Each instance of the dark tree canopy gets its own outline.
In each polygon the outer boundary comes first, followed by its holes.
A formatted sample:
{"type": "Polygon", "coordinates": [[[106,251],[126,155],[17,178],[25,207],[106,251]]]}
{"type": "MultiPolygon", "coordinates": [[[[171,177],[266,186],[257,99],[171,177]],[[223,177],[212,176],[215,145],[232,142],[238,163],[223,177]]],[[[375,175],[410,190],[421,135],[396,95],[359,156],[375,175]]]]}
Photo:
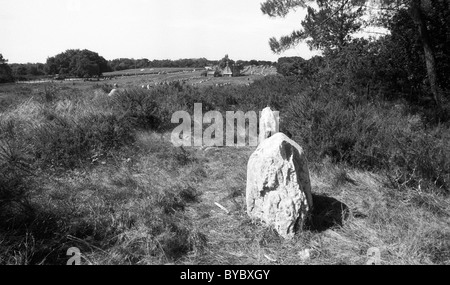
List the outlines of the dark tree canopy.
{"type": "Polygon", "coordinates": [[[268,0],[260,6],[263,13],[273,17],[279,16],[284,17],[292,10],[300,7],[307,9],[307,14],[305,18],[301,23],[302,29],[295,30],[289,35],[282,36],[281,39],[271,38],[269,42],[272,51],[276,53],[280,53],[295,46],[302,41],[306,41],[311,48],[328,51],[342,48],[345,44],[351,40],[351,35],[361,29],[363,25],[363,21],[361,17],[365,11],[364,0],[342,0],[326,1],[322,0],[316,1],[271,0],[268,0]],[[318,9],[310,5],[314,2],[316,2],[318,9]]]}
{"type": "Polygon", "coordinates": [[[7,60],[3,58],[3,56],[4,55],[0,54],[0,83],[5,83],[14,81],[14,79],[12,75],[12,71],[10,67],[7,63],[7,60]]]}
{"type": "Polygon", "coordinates": [[[111,60],[108,63],[113,71],[117,71],[130,69],[151,68],[170,68],[174,67],[189,68],[203,68],[207,66],[215,64],[215,61],[212,61],[205,58],[187,59],[169,60],[171,59],[155,60],[150,60],[145,58],[141,59],[125,58],[121,58],[117,59],[111,60]]]}
{"type": "MultiPolygon", "coordinates": [[[[450,64],[450,2],[446,0],[380,0],[376,1],[364,0],[297,0],[266,0],[261,6],[261,11],[271,17],[285,17],[290,11],[300,8],[307,8],[307,14],[297,29],[290,34],[278,38],[271,38],[268,43],[273,52],[279,53],[294,47],[301,42],[306,42],[311,49],[321,50],[327,62],[327,67],[334,69],[335,78],[341,76],[340,83],[345,78],[361,82],[360,77],[372,81],[376,79],[386,83],[390,82],[394,85],[398,84],[412,88],[428,90],[438,107],[442,107],[442,98],[446,93],[444,89],[448,89],[450,64]],[[387,28],[390,33],[378,39],[368,39],[358,38],[357,32],[361,32],[363,28],[375,25],[387,28]],[[375,9],[377,13],[367,14],[375,9]]],[[[282,65],[292,70],[292,66],[282,65]]]]}
{"type": "Polygon", "coordinates": [[[218,63],[218,65],[220,69],[224,69],[227,65],[228,64],[231,69],[232,65],[236,62],[235,61],[229,58],[228,54],[224,56],[225,57],[221,59],[218,63]]]}
{"type": "Polygon", "coordinates": [[[308,1],[304,0],[267,0],[267,1],[261,4],[261,9],[263,13],[268,15],[272,17],[278,16],[280,17],[284,17],[292,10],[300,7],[301,8],[305,8],[308,1]]]}
{"type": "Polygon", "coordinates": [[[87,77],[100,76],[104,72],[110,71],[107,61],[96,53],[85,49],[84,50],[72,49],[73,50],[68,50],[53,57],[48,58],[46,67],[47,73],[52,75],[57,74],[70,76],[83,77],[87,77]]]}
{"type": "Polygon", "coordinates": [[[15,64],[10,64],[14,78],[17,80],[24,80],[36,78],[41,77],[46,75],[45,68],[45,64],[41,63],[29,63],[21,64],[13,63],[15,64]]]}

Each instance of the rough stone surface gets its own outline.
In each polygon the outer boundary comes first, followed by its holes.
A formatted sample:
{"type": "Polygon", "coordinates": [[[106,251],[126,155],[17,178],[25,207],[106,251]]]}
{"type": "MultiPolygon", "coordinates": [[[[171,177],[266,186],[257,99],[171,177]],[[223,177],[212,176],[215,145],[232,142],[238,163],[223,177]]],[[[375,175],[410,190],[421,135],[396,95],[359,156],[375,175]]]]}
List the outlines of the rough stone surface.
{"type": "Polygon", "coordinates": [[[246,195],[247,213],[251,218],[260,219],[268,225],[273,226],[280,235],[285,238],[292,238],[296,230],[301,228],[306,218],[309,211],[312,207],[312,199],[309,172],[307,162],[302,149],[297,143],[290,139],[284,133],[277,133],[262,142],[250,157],[247,168],[247,180],[246,195]]]}
{"type": "Polygon", "coordinates": [[[260,143],[272,135],[274,135],[277,131],[277,122],[274,114],[270,107],[267,107],[262,110],[260,119],[259,136],[259,143],[260,143]]]}
{"type": "Polygon", "coordinates": [[[117,89],[112,89],[110,93],[109,92],[108,96],[115,96],[113,95],[117,94],[118,90],[117,92],[117,89]]]}

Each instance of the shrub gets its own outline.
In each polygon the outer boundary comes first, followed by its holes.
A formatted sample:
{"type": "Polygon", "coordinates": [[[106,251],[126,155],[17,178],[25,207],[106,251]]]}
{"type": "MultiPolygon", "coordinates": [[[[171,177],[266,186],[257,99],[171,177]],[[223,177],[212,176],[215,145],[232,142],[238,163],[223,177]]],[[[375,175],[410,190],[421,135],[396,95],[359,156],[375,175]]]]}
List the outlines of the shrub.
{"type": "Polygon", "coordinates": [[[151,129],[157,129],[161,123],[160,120],[161,113],[159,107],[154,98],[154,97],[149,94],[148,91],[136,89],[130,89],[119,93],[111,99],[115,116],[125,121],[136,128],[151,129]]]}
{"type": "Polygon", "coordinates": [[[344,162],[363,169],[385,171],[390,176],[396,187],[406,186],[411,187],[424,187],[428,189],[440,189],[448,193],[450,173],[449,168],[450,149],[447,142],[450,134],[446,127],[425,128],[420,116],[405,114],[400,105],[366,102],[363,97],[355,97],[349,93],[335,95],[329,91],[323,91],[313,94],[305,92],[295,98],[282,119],[290,122],[288,130],[300,144],[306,148],[307,157],[311,161],[319,161],[323,158],[328,156],[335,162],[344,162]]]}
{"type": "Polygon", "coordinates": [[[88,107],[90,103],[82,102],[76,104],[66,100],[66,104],[59,101],[54,104],[43,104],[30,100],[13,110],[4,114],[1,119],[2,125],[7,127],[3,134],[4,139],[8,142],[21,142],[19,151],[28,156],[30,161],[37,166],[47,166],[71,168],[76,167],[88,161],[90,157],[100,154],[104,155],[111,150],[121,146],[132,140],[130,125],[113,114],[94,107],[88,107]]]}
{"type": "Polygon", "coordinates": [[[0,228],[8,227],[15,224],[20,224],[26,219],[28,219],[30,206],[29,199],[29,195],[32,188],[32,182],[30,178],[32,175],[32,169],[15,144],[0,138],[0,228]]]}

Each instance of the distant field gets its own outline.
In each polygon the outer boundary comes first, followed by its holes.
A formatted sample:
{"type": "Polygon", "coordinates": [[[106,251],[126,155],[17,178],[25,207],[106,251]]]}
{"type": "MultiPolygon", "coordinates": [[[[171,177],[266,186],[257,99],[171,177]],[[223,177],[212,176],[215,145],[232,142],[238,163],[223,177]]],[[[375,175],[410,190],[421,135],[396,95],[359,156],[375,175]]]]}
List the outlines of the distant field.
{"type": "MultiPolygon", "coordinates": [[[[119,88],[152,88],[158,85],[173,82],[180,82],[180,83],[198,87],[213,86],[221,87],[232,85],[236,86],[249,85],[256,80],[269,75],[273,75],[277,74],[276,68],[267,66],[246,66],[241,72],[241,76],[237,77],[205,77],[201,75],[204,70],[203,68],[153,68],[133,69],[104,73],[103,78],[86,81],[82,79],[74,79],[58,80],[44,79],[32,81],[21,81],[14,84],[3,85],[0,89],[0,101],[4,101],[2,105],[8,105],[7,101],[11,90],[17,91],[14,86],[19,85],[26,89],[25,86],[29,86],[29,90],[38,88],[43,90],[45,85],[69,86],[83,89],[102,84],[111,85],[111,90],[113,84],[118,84],[119,88]]],[[[30,92],[25,92],[25,97],[30,97],[30,92]]]]}
{"type": "Polygon", "coordinates": [[[118,84],[118,88],[139,88],[152,89],[161,84],[173,82],[179,82],[184,85],[188,85],[201,88],[215,86],[219,87],[230,86],[238,86],[249,85],[258,79],[263,78],[268,75],[273,75],[277,73],[275,67],[253,66],[246,66],[242,71],[240,77],[205,77],[200,75],[205,69],[191,68],[154,68],[134,69],[105,73],[103,78],[98,81],[85,81],[81,79],[74,80],[70,79],[62,80],[27,81],[0,85],[0,112],[5,111],[8,107],[13,106],[26,100],[32,97],[41,97],[53,92],[54,89],[64,93],[71,93],[73,89],[79,94],[83,94],[101,86],[107,89],[112,89],[114,84],[118,84]]]}
{"type": "MultiPolygon", "coordinates": [[[[185,68],[178,67],[174,68],[144,68],[132,69],[110,72],[102,74],[107,77],[110,76],[120,76],[124,75],[125,76],[135,75],[158,74],[185,73],[192,72],[201,72],[205,70],[204,68],[185,68]]],[[[245,75],[261,75],[276,74],[276,68],[267,66],[245,66],[242,72],[245,75]]]]}
{"type": "Polygon", "coordinates": [[[119,88],[153,88],[164,83],[177,82],[184,84],[201,88],[213,86],[221,87],[226,86],[236,86],[249,85],[258,79],[263,78],[268,75],[273,75],[277,73],[275,67],[251,66],[246,66],[242,71],[240,77],[205,77],[200,75],[204,69],[192,68],[157,68],[133,69],[107,73],[104,74],[105,78],[95,81],[85,81],[81,79],[73,80],[69,79],[63,80],[49,80],[20,82],[0,85],[0,112],[23,101],[32,97],[40,97],[53,92],[52,89],[65,93],[70,93],[75,89],[77,94],[83,94],[103,85],[106,89],[111,88],[112,90],[114,84],[118,84],[119,88]]]}
{"type": "Polygon", "coordinates": [[[195,70],[201,70],[198,68],[146,68],[139,68],[137,69],[132,69],[117,71],[104,73],[103,75],[106,76],[111,76],[132,75],[136,75],[151,74],[166,73],[183,72],[183,71],[187,72],[191,72],[195,70]]]}
{"type": "Polygon", "coordinates": [[[273,75],[277,73],[275,67],[253,66],[246,66],[243,70],[241,76],[237,77],[204,77],[200,74],[205,70],[201,68],[151,68],[126,70],[108,73],[103,74],[107,77],[112,76],[113,78],[106,80],[110,82],[119,84],[119,87],[137,87],[141,88],[143,85],[146,89],[148,84],[150,88],[159,84],[177,81],[194,86],[215,86],[238,85],[247,85],[253,82],[257,79],[269,75],[273,75]]]}

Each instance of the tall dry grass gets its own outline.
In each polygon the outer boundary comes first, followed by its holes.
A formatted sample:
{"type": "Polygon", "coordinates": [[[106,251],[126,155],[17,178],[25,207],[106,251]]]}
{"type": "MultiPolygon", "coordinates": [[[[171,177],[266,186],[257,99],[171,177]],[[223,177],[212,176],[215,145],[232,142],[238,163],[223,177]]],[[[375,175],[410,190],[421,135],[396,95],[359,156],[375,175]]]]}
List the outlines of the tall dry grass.
{"type": "Polygon", "coordinates": [[[448,227],[444,222],[449,216],[448,192],[449,174],[449,125],[430,125],[421,114],[410,112],[407,106],[365,97],[344,88],[339,89],[313,88],[291,79],[274,76],[256,82],[251,86],[215,88],[195,88],[176,83],[151,90],[127,89],[112,97],[105,95],[110,86],[83,89],[48,88],[37,96],[5,109],[0,115],[0,264],[63,264],[67,261],[66,250],[74,245],[82,250],[84,264],[139,264],[190,263],[225,264],[272,263],[263,255],[276,256],[280,264],[364,264],[365,252],[371,246],[379,246],[384,251],[384,264],[446,264],[449,258],[448,227]],[[163,134],[174,126],[169,122],[173,112],[183,110],[192,114],[194,103],[203,103],[203,111],[216,110],[223,112],[231,110],[258,111],[269,105],[281,112],[282,131],[289,132],[305,149],[310,162],[313,187],[319,207],[309,227],[292,242],[284,242],[273,231],[246,218],[244,198],[246,162],[251,149],[202,150],[172,147],[163,134]],[[213,210],[216,200],[232,210],[232,214],[226,216],[213,210]],[[309,261],[298,260],[298,250],[309,247],[313,255],[309,261]],[[372,174],[387,178],[381,183],[372,178],[372,174]],[[339,205],[347,212],[339,214],[335,205],[339,205]]]}

